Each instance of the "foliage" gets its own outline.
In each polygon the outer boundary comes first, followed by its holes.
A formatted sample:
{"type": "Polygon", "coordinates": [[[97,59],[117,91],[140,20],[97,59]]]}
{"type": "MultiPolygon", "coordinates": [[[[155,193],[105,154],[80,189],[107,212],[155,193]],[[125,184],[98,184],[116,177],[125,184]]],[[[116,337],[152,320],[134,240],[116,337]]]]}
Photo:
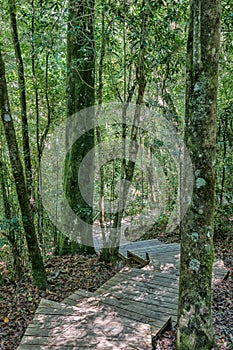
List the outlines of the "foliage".
{"type": "MultiPolygon", "coordinates": [[[[95,71],[96,104],[98,100],[98,88],[102,88],[102,102],[136,100],[137,92],[138,59],[142,43],[145,51],[145,78],[147,82],[143,102],[150,108],[159,110],[182,134],[184,126],[184,110],[185,60],[188,20],[188,1],[165,0],[149,1],[144,2],[148,15],[146,35],[142,37],[141,26],[142,3],[134,0],[124,1],[110,1],[96,0],[95,5],[95,71]],[[99,80],[101,64],[102,66],[102,87],[99,80]],[[104,39],[104,55],[101,49],[104,39]]],[[[33,180],[33,186],[31,200],[40,246],[45,256],[50,247],[55,245],[57,230],[43,209],[40,196],[39,165],[46,138],[66,116],[66,43],[68,12],[68,1],[54,0],[16,1],[18,32],[25,72],[26,91],[33,180]]],[[[233,101],[232,88],[233,60],[232,37],[233,5],[229,0],[222,0],[222,11],[221,46],[219,64],[219,82],[218,105],[216,184],[216,220],[215,228],[216,236],[225,238],[232,227],[232,213],[233,199],[232,184],[233,164],[232,159],[233,135],[233,101]]],[[[20,98],[14,49],[11,36],[9,6],[8,1],[0,1],[3,55],[6,68],[6,75],[12,113],[14,120],[21,156],[23,151],[20,116],[20,98]]],[[[165,178],[167,191],[165,208],[154,227],[165,227],[168,218],[173,209],[177,193],[177,170],[161,140],[154,140],[152,151],[162,168],[165,178]]],[[[0,203],[0,219],[5,231],[22,229],[22,223],[19,219],[19,210],[13,178],[9,170],[9,156],[5,145],[6,141],[1,128],[1,147],[5,169],[2,170],[7,183],[8,196],[12,212],[10,218],[5,218],[2,199],[0,203]]],[[[153,200],[148,178],[140,165],[137,165],[132,182],[131,202],[124,216],[136,217],[146,205],[153,200]]],[[[107,162],[103,167],[104,179],[104,196],[112,208],[117,204],[119,182],[121,175],[121,159],[107,162]]],[[[121,133],[120,127],[101,129],[102,142],[118,138],[121,133]]],[[[25,243],[22,235],[18,231],[16,239],[23,260],[27,261],[25,243]]],[[[101,193],[101,180],[97,175],[95,186],[96,199],[101,193]]],[[[145,133],[140,133],[144,147],[151,146],[145,133]]],[[[106,213],[105,219],[108,224],[112,218],[111,213],[106,213]]],[[[100,213],[96,210],[94,218],[100,220],[100,213]]],[[[78,208],[82,214],[85,208],[78,208]]],[[[128,137],[131,130],[126,130],[128,137]]]]}

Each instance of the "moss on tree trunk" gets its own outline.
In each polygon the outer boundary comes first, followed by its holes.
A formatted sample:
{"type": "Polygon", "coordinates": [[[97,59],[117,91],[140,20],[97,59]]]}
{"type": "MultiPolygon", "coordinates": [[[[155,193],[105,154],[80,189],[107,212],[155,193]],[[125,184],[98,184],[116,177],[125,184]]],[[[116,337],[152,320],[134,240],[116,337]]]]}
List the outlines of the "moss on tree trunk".
{"type": "MultiPolygon", "coordinates": [[[[69,14],[67,36],[67,110],[68,118],[79,111],[94,105],[95,101],[94,76],[95,72],[94,45],[94,0],[89,0],[79,1],[69,0],[69,14]]],[[[95,253],[92,234],[92,224],[93,216],[92,207],[88,205],[82,195],[79,186],[79,168],[82,161],[88,152],[94,148],[94,130],[89,130],[74,143],[67,155],[65,163],[64,190],[70,206],[77,215],[85,222],[90,225],[85,226],[85,232],[77,232],[77,237],[80,244],[64,239],[59,241],[62,242],[62,251],[69,252],[81,251],[85,253],[95,253]]],[[[89,192],[88,197],[93,196],[94,160],[92,158],[92,164],[88,167],[86,175],[86,186],[89,192]]],[[[88,116],[94,120],[94,109],[93,114],[89,112],[88,116]]]]}
{"type": "Polygon", "coordinates": [[[195,178],[191,205],[181,225],[181,258],[177,341],[177,349],[182,350],[197,350],[212,349],[214,342],[214,335],[212,323],[212,291],[211,287],[212,275],[212,266],[214,257],[213,246],[213,221],[215,197],[215,158],[216,136],[216,116],[218,73],[219,36],[220,28],[220,0],[192,0],[190,8],[190,20],[187,53],[186,94],[185,137],[186,144],[189,150],[193,166],[194,178],[195,178]]]}

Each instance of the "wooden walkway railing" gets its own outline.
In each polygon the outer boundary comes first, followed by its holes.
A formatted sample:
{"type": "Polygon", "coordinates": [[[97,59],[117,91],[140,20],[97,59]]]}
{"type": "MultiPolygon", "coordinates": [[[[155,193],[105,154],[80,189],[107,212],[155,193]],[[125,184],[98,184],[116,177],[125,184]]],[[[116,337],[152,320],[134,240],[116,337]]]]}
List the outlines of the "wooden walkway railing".
{"type": "MultiPolygon", "coordinates": [[[[141,350],[152,349],[153,340],[160,331],[176,320],[178,301],[178,288],[179,244],[165,244],[155,240],[150,240],[139,242],[130,242],[121,247],[120,254],[126,258],[131,257],[146,265],[149,257],[150,263],[142,269],[130,268],[125,268],[100,287],[95,293],[79,290],[66,299],[61,303],[45,300],[41,301],[32,322],[25,332],[18,350],[40,350],[99,349],[113,350],[122,349],[129,350],[134,349],[141,350]]],[[[214,267],[214,278],[223,278],[226,274],[226,269],[214,267]]]]}

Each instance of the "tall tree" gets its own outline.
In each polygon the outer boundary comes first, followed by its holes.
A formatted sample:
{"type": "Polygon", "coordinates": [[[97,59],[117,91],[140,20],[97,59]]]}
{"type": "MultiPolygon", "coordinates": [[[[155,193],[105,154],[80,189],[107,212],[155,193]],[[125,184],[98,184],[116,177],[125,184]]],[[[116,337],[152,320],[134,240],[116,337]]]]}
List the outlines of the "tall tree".
{"type": "Polygon", "coordinates": [[[4,128],[9,153],[10,161],[15,182],[16,190],[21,211],[23,226],[25,231],[25,235],[28,248],[30,262],[31,262],[34,284],[40,288],[45,289],[47,285],[47,280],[44,266],[37,239],[33,218],[32,210],[30,206],[29,197],[25,179],[16,136],[13,120],[11,114],[6,81],[5,74],[5,68],[0,45],[0,106],[1,116],[4,128]]]}
{"type": "MultiPolygon", "coordinates": [[[[129,191],[130,185],[132,183],[138,151],[137,141],[139,136],[139,131],[138,131],[140,124],[141,108],[143,101],[146,86],[145,69],[145,62],[146,32],[148,21],[148,8],[145,1],[143,0],[141,6],[141,21],[140,44],[140,49],[138,55],[138,61],[136,64],[136,79],[138,88],[136,100],[136,105],[134,114],[133,119],[133,124],[130,133],[129,160],[126,164],[125,154],[125,150],[123,150],[122,168],[122,175],[123,185],[120,191],[118,206],[118,210],[114,216],[113,224],[113,228],[117,228],[117,233],[111,240],[110,253],[113,258],[117,256],[119,250],[121,221],[122,221],[125,209],[126,202],[129,191]]],[[[122,120],[122,140],[124,140],[126,135],[125,117],[124,114],[126,112],[128,101],[124,101],[125,103],[122,120]]]]}
{"type": "Polygon", "coordinates": [[[24,66],[21,51],[20,42],[18,34],[18,29],[17,25],[15,0],[9,0],[9,6],[11,27],[13,44],[14,45],[18,74],[18,81],[20,96],[21,119],[22,129],[23,150],[24,156],[24,161],[26,173],[26,182],[28,189],[32,195],[32,175],[31,162],[30,147],[28,127],[27,111],[26,90],[24,71],[24,66]]]}
{"type": "MultiPolygon", "coordinates": [[[[69,10],[67,38],[67,114],[68,118],[79,111],[94,105],[95,101],[95,56],[94,33],[94,0],[70,0],[68,4],[69,10]]],[[[77,215],[90,226],[86,225],[86,232],[76,232],[80,238],[81,249],[89,253],[94,253],[92,231],[92,207],[88,204],[82,196],[79,186],[78,172],[81,163],[86,154],[94,148],[94,130],[89,130],[76,141],[67,155],[65,167],[64,185],[66,196],[71,207],[77,215]]],[[[93,182],[93,173],[92,164],[88,170],[86,178],[88,182],[93,182]]],[[[89,198],[91,198],[90,192],[93,192],[93,183],[86,183],[89,190],[89,198]]],[[[89,116],[95,118],[90,112],[89,116]]]]}
{"type": "Polygon", "coordinates": [[[178,323],[177,344],[178,349],[188,350],[213,349],[214,337],[211,308],[212,304],[212,291],[211,287],[212,275],[212,266],[214,257],[213,246],[213,222],[215,195],[215,172],[216,122],[218,75],[219,45],[220,21],[220,0],[190,0],[190,17],[187,53],[186,90],[185,131],[185,140],[189,150],[195,178],[192,201],[181,228],[181,258],[180,277],[178,323]]]}

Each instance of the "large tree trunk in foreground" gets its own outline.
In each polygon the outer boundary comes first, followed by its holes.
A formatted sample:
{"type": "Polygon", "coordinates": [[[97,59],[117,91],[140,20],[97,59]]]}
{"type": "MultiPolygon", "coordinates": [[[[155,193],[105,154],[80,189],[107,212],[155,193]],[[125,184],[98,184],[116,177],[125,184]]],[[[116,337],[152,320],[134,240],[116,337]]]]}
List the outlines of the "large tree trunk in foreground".
{"type": "Polygon", "coordinates": [[[47,280],[42,258],[40,252],[36,234],[34,225],[32,212],[29,201],[29,197],[24,177],[23,168],[19,154],[19,152],[15,130],[11,114],[6,82],[5,75],[5,69],[0,46],[0,104],[1,116],[3,124],[8,147],[10,160],[16,188],[17,194],[22,216],[23,227],[24,227],[30,262],[31,261],[34,284],[40,288],[45,289],[47,285],[47,280]]]}
{"type": "Polygon", "coordinates": [[[191,157],[195,179],[191,206],[182,224],[181,231],[181,256],[179,302],[177,344],[178,349],[187,350],[197,350],[212,349],[214,342],[214,337],[211,308],[212,304],[212,291],[211,287],[212,275],[212,266],[214,257],[213,246],[213,222],[215,195],[215,170],[216,122],[218,71],[219,38],[220,26],[220,0],[192,0],[190,10],[190,23],[188,40],[186,90],[185,140],[191,157]]]}
{"type": "MultiPolygon", "coordinates": [[[[69,0],[69,12],[67,36],[67,114],[68,118],[79,111],[86,108],[93,106],[95,102],[95,95],[94,82],[95,70],[94,47],[94,0],[69,0]]],[[[94,148],[94,130],[89,130],[74,143],[66,158],[64,181],[64,187],[67,199],[71,207],[78,217],[89,225],[85,225],[85,232],[77,232],[77,238],[81,245],[76,249],[88,253],[95,253],[92,234],[92,223],[93,217],[92,206],[88,205],[82,195],[79,186],[79,182],[78,173],[81,162],[87,153],[94,148]]],[[[93,198],[94,158],[92,164],[88,167],[86,175],[86,184],[89,193],[88,197],[93,198]]],[[[75,243],[67,244],[66,239],[61,250],[65,252],[74,251],[75,243]]],[[[89,113],[89,117],[94,117],[94,109],[93,114],[89,113]]],[[[68,133],[72,132],[68,129],[68,133]]]]}

